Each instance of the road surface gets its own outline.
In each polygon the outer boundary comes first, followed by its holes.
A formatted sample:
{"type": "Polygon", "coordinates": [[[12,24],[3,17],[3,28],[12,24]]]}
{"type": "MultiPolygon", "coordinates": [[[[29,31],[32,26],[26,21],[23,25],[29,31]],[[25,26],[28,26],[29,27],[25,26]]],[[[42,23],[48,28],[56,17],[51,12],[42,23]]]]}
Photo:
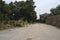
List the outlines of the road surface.
{"type": "Polygon", "coordinates": [[[37,24],[33,24],[26,26],[28,27],[15,28],[11,29],[3,30],[0,31],[0,40],[60,40],[60,29],[58,29],[52,26],[44,24],[40,24],[36,23],[37,24]]]}

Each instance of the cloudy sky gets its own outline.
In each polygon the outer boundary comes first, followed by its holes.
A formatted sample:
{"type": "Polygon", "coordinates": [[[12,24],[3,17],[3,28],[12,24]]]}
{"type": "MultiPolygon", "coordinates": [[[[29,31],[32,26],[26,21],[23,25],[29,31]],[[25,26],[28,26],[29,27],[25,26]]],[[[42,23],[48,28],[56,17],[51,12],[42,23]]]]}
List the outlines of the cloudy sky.
{"type": "MultiPolygon", "coordinates": [[[[36,9],[35,9],[38,15],[41,14],[46,13],[50,13],[50,9],[53,8],[54,8],[58,5],[60,4],[60,0],[34,0],[36,7],[36,9]]],[[[8,3],[12,1],[14,2],[16,0],[4,0],[8,3]]],[[[18,0],[16,1],[20,1],[22,0],[18,0]]]]}

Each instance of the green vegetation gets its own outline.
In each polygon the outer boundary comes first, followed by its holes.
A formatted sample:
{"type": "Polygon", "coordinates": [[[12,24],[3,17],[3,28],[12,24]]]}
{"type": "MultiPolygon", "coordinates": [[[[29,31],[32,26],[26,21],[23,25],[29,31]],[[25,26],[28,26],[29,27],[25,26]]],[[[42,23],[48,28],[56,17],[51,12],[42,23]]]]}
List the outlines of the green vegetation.
{"type": "Polygon", "coordinates": [[[8,24],[6,21],[2,22],[0,22],[0,30],[5,29],[17,27],[23,27],[25,25],[29,24],[27,21],[19,20],[18,21],[14,20],[10,20],[9,22],[8,20],[8,24]]]}
{"type": "Polygon", "coordinates": [[[55,8],[50,9],[51,12],[50,15],[56,15],[60,14],[60,5],[59,5],[55,8]]]}
{"type": "Polygon", "coordinates": [[[15,26],[21,26],[27,22],[29,23],[33,23],[36,20],[36,13],[35,10],[34,10],[36,6],[34,5],[34,1],[33,0],[19,1],[19,2],[16,1],[15,2],[12,2],[8,4],[5,3],[5,1],[0,0],[0,21],[1,21],[1,23],[3,23],[3,24],[0,24],[1,27],[0,28],[2,27],[3,28],[2,25],[4,25],[5,26],[5,24],[9,24],[10,25],[10,24],[15,26]],[[18,22],[18,20],[23,20],[24,21],[18,22]],[[11,23],[9,24],[9,20],[11,23]],[[13,20],[13,21],[12,20],[13,20]],[[12,22],[11,21],[12,21],[12,22]]]}
{"type": "Polygon", "coordinates": [[[47,18],[51,16],[59,15],[60,13],[60,5],[59,5],[55,8],[51,8],[50,11],[52,13],[45,13],[41,15],[40,16],[40,22],[45,23],[47,18]]]}
{"type": "Polygon", "coordinates": [[[4,24],[2,23],[0,23],[0,30],[4,28],[4,24]]]}
{"type": "Polygon", "coordinates": [[[48,13],[46,14],[47,13],[40,15],[40,22],[49,24],[57,27],[58,28],[60,28],[60,5],[59,5],[55,8],[50,9],[51,13],[49,15],[48,13]]]}

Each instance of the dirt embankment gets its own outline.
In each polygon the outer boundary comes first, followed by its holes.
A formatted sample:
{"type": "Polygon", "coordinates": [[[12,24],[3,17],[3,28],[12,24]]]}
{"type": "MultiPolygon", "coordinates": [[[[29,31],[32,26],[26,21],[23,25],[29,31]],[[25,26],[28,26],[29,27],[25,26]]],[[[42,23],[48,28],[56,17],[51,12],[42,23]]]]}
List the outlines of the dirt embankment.
{"type": "Polygon", "coordinates": [[[47,18],[46,23],[57,27],[58,28],[60,28],[60,15],[54,15],[56,16],[51,16],[47,18]]]}

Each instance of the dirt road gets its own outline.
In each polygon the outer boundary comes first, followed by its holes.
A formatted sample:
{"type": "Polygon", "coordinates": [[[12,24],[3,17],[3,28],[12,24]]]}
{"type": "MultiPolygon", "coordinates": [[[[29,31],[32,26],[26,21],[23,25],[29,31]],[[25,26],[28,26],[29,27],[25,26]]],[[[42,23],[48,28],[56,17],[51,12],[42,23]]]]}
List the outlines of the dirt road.
{"type": "Polygon", "coordinates": [[[60,29],[58,29],[52,26],[44,24],[40,24],[36,23],[37,24],[33,24],[29,25],[26,27],[17,28],[4,30],[0,31],[0,40],[60,40],[60,29]]]}

